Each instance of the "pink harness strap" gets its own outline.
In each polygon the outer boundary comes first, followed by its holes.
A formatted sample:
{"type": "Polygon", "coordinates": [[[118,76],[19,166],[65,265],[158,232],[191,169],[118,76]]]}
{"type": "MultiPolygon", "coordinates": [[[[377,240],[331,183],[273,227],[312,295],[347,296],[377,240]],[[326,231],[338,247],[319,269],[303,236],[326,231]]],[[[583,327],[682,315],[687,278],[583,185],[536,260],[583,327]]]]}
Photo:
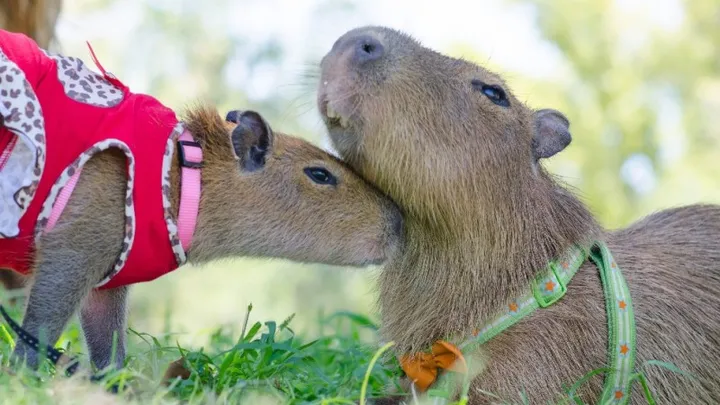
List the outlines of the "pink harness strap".
{"type": "Polygon", "coordinates": [[[62,189],[58,195],[53,205],[50,216],[44,232],[48,232],[52,230],[56,224],[60,216],[64,210],[75,187],[79,178],[82,168],[83,167],[78,167],[74,174],[62,189]]]}
{"type": "Polygon", "coordinates": [[[201,191],[201,171],[203,160],[203,152],[201,147],[193,138],[189,131],[185,130],[179,138],[178,145],[178,152],[180,160],[181,170],[181,191],[178,218],[178,235],[184,250],[187,251],[191,244],[197,221],[201,191]]]}

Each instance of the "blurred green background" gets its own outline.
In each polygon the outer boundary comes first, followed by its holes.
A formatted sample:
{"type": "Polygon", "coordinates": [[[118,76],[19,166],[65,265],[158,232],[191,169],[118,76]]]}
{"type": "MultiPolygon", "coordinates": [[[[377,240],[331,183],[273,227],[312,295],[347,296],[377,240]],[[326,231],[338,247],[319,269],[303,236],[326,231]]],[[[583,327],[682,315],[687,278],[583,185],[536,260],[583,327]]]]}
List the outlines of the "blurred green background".
{"type": "MultiPolygon", "coordinates": [[[[404,30],[434,49],[478,62],[504,75],[517,96],[533,107],[551,107],[565,112],[572,124],[573,144],[547,166],[574,187],[606,227],[621,227],[657,209],[697,202],[720,202],[720,3],[716,0],[488,0],[484,1],[340,0],[66,0],[60,15],[53,50],[91,61],[84,41],[90,41],[101,63],[135,91],[150,93],[178,111],[201,98],[216,104],[222,112],[237,108],[258,110],[268,118],[276,130],[295,134],[323,147],[330,147],[315,106],[316,65],[338,36],[356,26],[368,24],[386,25],[404,30]]],[[[294,328],[313,334],[318,311],[330,312],[343,309],[375,314],[374,280],[378,269],[350,269],[254,259],[237,259],[196,268],[187,267],[151,283],[139,285],[132,290],[130,326],[151,334],[173,329],[182,343],[201,344],[219,324],[241,324],[248,303],[254,303],[253,319],[282,319],[295,312],[294,328]]]]}

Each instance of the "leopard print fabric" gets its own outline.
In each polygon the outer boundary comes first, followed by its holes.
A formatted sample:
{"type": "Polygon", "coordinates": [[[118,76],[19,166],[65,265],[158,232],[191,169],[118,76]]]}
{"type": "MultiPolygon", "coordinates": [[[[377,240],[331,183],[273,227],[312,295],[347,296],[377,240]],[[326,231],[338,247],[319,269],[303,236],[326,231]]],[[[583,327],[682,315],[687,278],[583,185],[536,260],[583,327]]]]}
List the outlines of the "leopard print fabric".
{"type": "Polygon", "coordinates": [[[0,152],[0,238],[7,238],[17,236],[19,232],[18,223],[26,211],[37,188],[44,166],[46,153],[44,121],[39,101],[21,69],[0,50],[0,123],[10,131],[11,140],[9,139],[4,150],[0,152]]]}
{"type": "Polygon", "coordinates": [[[73,100],[98,107],[112,107],[118,105],[122,100],[124,96],[122,91],[118,89],[103,76],[87,68],[83,61],[77,58],[64,56],[44,51],[48,56],[56,61],[58,73],[58,79],[62,84],[66,95],[73,100]]]}
{"type": "Polygon", "coordinates": [[[179,237],[177,222],[171,206],[171,186],[170,171],[172,167],[172,160],[176,143],[179,137],[184,132],[184,127],[182,123],[178,123],[173,130],[171,135],[168,140],[163,158],[163,163],[162,170],[163,174],[162,183],[164,216],[168,231],[171,247],[174,253],[178,266],[182,266],[187,261],[186,256],[179,237]]]}

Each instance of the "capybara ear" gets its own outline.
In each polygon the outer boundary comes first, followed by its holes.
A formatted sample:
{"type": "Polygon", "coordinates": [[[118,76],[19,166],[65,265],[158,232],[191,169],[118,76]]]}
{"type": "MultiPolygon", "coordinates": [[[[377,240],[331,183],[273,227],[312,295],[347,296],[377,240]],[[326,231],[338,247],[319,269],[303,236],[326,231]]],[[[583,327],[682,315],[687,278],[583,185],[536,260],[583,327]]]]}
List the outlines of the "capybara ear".
{"type": "Polygon", "coordinates": [[[255,171],[263,168],[265,164],[266,155],[271,151],[273,140],[273,132],[269,125],[259,113],[252,111],[237,112],[235,117],[237,125],[230,135],[233,153],[243,169],[247,171],[255,171]]]}
{"type": "Polygon", "coordinates": [[[569,131],[569,121],[563,114],[556,110],[552,109],[542,109],[535,112],[534,116],[536,127],[534,136],[532,141],[533,155],[536,161],[542,158],[548,158],[556,154],[566,148],[571,143],[571,135],[569,131]]]}
{"type": "Polygon", "coordinates": [[[231,122],[237,124],[239,121],[239,117],[242,111],[238,110],[230,110],[226,115],[225,119],[227,122],[231,122]]]}
{"type": "Polygon", "coordinates": [[[227,113],[225,117],[224,125],[225,127],[228,131],[228,133],[232,132],[235,128],[237,124],[237,120],[240,113],[240,111],[238,110],[232,110],[227,113]]]}

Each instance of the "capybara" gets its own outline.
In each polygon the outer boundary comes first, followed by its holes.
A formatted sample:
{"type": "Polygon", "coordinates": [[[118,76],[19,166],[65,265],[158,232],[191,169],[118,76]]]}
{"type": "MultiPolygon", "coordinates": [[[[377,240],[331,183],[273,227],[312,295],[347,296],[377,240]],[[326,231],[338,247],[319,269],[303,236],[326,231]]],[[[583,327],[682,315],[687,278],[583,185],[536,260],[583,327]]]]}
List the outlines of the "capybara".
{"type": "MultiPolygon", "coordinates": [[[[563,150],[571,142],[570,125],[564,114],[552,109],[533,110],[516,98],[500,76],[476,64],[430,50],[405,33],[385,27],[368,26],[351,30],[340,37],[322,60],[318,103],[336,150],[355,170],[397,202],[405,217],[405,244],[400,253],[388,262],[379,280],[380,304],[384,337],[395,342],[400,359],[424,359],[438,341],[462,343],[498,315],[517,310],[515,299],[528,292],[539,275],[575,245],[588,251],[600,241],[608,247],[630,289],[636,327],[636,371],[643,374],[657,403],[676,404],[720,403],[720,228],[720,206],[695,205],[658,211],[622,230],[604,230],[582,202],[542,166],[544,160],[563,150]],[[692,376],[688,377],[652,361],[671,363],[692,376]]],[[[469,404],[519,402],[523,394],[533,405],[568,399],[568,388],[588,373],[610,367],[609,328],[599,265],[585,259],[559,302],[536,310],[466,355],[485,366],[472,381],[469,392],[469,404]]],[[[576,397],[588,403],[598,403],[605,380],[601,372],[580,386],[576,397]]],[[[613,391],[611,402],[640,404],[646,400],[636,379],[631,391],[613,391]]],[[[624,311],[628,305],[620,300],[612,311],[624,311]]],[[[618,357],[627,355],[627,346],[620,345],[618,357]]],[[[440,370],[440,376],[456,374],[440,370]]]]}
{"type": "MultiPolygon", "coordinates": [[[[69,319],[78,308],[92,363],[98,368],[123,365],[125,353],[126,307],[128,285],[153,280],[188,262],[197,264],[232,256],[260,256],[340,265],[361,266],[383,262],[401,242],[402,215],[395,205],[336,158],[303,140],[274,132],[260,114],[250,111],[228,113],[229,124],[213,109],[203,105],[190,109],[183,122],[177,120],[175,113],[150,96],[132,93],[115,77],[98,66],[102,74],[91,71],[78,59],[44,52],[26,36],[0,31],[0,110],[2,121],[0,136],[3,164],[0,173],[0,266],[33,275],[22,326],[29,335],[43,337],[53,345],[69,319]],[[115,358],[111,359],[114,334],[117,338],[115,358]]],[[[36,367],[37,353],[20,341],[13,354],[36,367]]]]}

